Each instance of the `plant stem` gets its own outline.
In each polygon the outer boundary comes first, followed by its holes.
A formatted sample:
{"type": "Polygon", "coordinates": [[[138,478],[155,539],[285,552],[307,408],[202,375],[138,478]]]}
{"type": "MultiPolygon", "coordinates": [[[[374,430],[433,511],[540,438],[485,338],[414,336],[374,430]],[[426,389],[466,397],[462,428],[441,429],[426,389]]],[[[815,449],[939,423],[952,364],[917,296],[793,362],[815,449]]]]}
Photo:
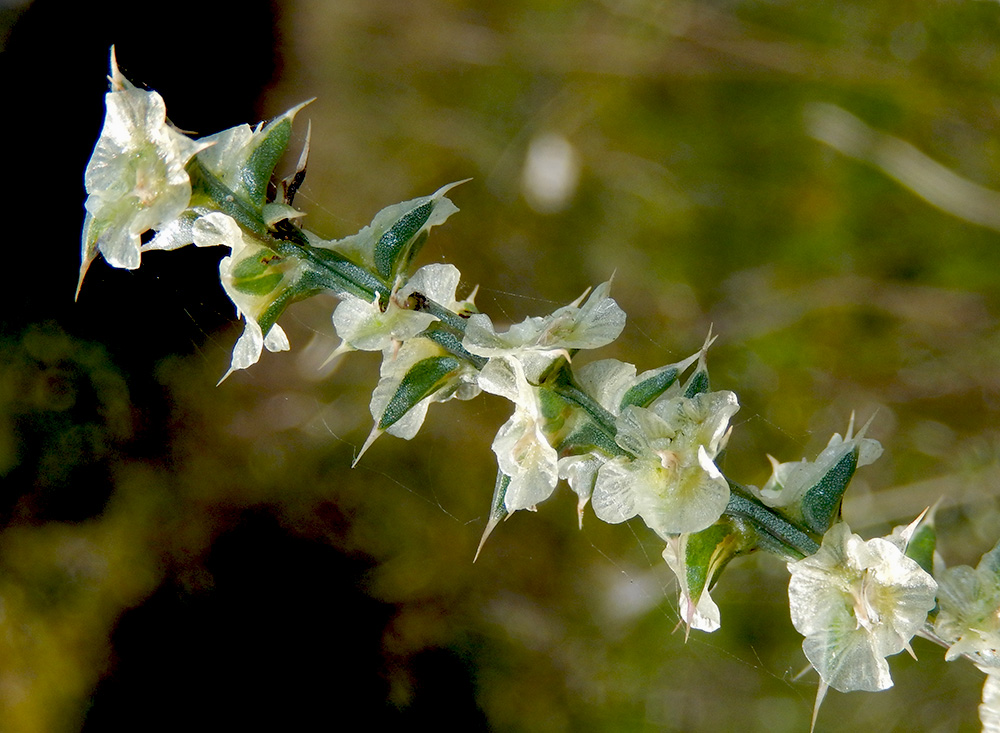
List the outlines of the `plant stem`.
{"type": "MultiPolygon", "coordinates": [[[[305,232],[293,226],[272,231],[255,211],[244,202],[195,157],[188,165],[192,183],[215,209],[231,217],[250,235],[280,255],[299,258],[310,266],[318,286],[338,295],[348,293],[369,301],[377,297],[385,304],[391,296],[391,286],[367,270],[332,250],[312,246],[305,232]]],[[[729,480],[731,495],[725,513],[748,521],[758,530],[777,542],[781,552],[791,558],[801,558],[816,552],[819,546],[808,533],[756,499],[741,485],[729,480]]],[[[621,455],[631,455],[615,442],[617,431],[615,417],[575,383],[568,361],[556,361],[554,379],[543,379],[556,393],[585,412],[595,427],[606,439],[605,446],[621,455]]],[[[428,330],[424,336],[433,340],[453,355],[481,370],[488,360],[470,353],[462,346],[461,339],[465,332],[466,320],[452,310],[426,297],[419,298],[413,309],[431,313],[444,327],[428,330]]]]}
{"type": "Polygon", "coordinates": [[[466,323],[466,320],[453,311],[422,294],[423,296],[419,301],[414,309],[418,311],[423,311],[429,313],[437,318],[460,336],[464,336],[466,323]]]}
{"type": "Polygon", "coordinates": [[[207,199],[208,206],[231,217],[251,236],[265,246],[283,256],[299,258],[309,264],[317,282],[317,286],[330,291],[335,295],[349,293],[370,302],[377,294],[381,302],[387,302],[391,292],[390,286],[365,268],[359,266],[335,251],[311,246],[305,232],[293,226],[277,231],[270,230],[259,215],[195,157],[187,167],[194,188],[207,199]]]}
{"type": "Polygon", "coordinates": [[[595,426],[607,439],[607,445],[616,447],[620,455],[631,455],[619,446],[615,440],[617,433],[615,417],[575,383],[567,363],[559,372],[557,377],[552,384],[555,392],[568,401],[578,406],[586,412],[595,426]]]}
{"type": "Polygon", "coordinates": [[[757,530],[765,533],[779,542],[783,549],[787,551],[789,559],[799,559],[814,554],[819,548],[819,544],[805,531],[781,515],[752,496],[745,487],[727,478],[731,490],[730,498],[725,514],[742,518],[750,522],[757,530]]]}

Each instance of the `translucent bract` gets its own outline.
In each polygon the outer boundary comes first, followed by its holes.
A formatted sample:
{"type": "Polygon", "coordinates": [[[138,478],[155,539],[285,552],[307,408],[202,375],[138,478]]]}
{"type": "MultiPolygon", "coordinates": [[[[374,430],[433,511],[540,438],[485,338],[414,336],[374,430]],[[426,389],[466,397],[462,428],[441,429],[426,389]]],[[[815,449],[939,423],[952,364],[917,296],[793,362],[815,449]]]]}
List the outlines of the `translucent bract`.
{"type": "Polygon", "coordinates": [[[843,438],[838,432],[834,434],[827,445],[814,461],[803,460],[794,462],[781,463],[769,455],[772,466],[772,475],[760,492],[762,500],[770,506],[791,506],[802,499],[802,494],[814,486],[849,453],[854,450],[858,451],[857,467],[871,464],[882,455],[882,445],[876,440],[865,437],[867,424],[855,435],[853,435],[853,416],[843,438]]]}
{"type": "Polygon", "coordinates": [[[935,603],[936,581],[913,560],[904,555],[902,548],[887,539],[877,538],[866,541],[852,532],[845,523],[837,523],[827,532],[819,552],[788,565],[791,575],[789,594],[791,618],[796,629],[805,636],[803,647],[806,656],[828,686],[843,692],[857,690],[881,691],[893,685],[885,657],[909,648],[909,641],[922,626],[935,603]]]}
{"type": "Polygon", "coordinates": [[[950,568],[935,568],[935,574],[939,583],[938,600],[940,608],[935,621],[934,631],[939,637],[951,644],[945,657],[950,661],[965,655],[980,666],[996,668],[1000,672],[1000,544],[983,557],[976,569],[966,566],[958,566],[950,568]]]}
{"type": "Polygon", "coordinates": [[[225,245],[231,248],[231,254],[220,261],[219,269],[222,285],[245,322],[244,331],[234,347],[231,366],[220,382],[237,370],[245,369],[258,361],[265,346],[271,352],[289,350],[289,344],[286,334],[280,326],[266,318],[269,308],[275,304],[289,285],[297,279],[304,267],[300,260],[281,261],[265,246],[245,236],[235,221],[225,214],[214,212],[196,220],[193,231],[194,243],[199,246],[225,245]]]}
{"type": "Polygon", "coordinates": [[[609,295],[610,282],[605,282],[595,288],[584,303],[587,292],[571,303],[544,317],[530,317],[512,326],[505,332],[498,332],[487,314],[474,314],[468,320],[462,345],[471,353],[482,357],[520,359],[529,381],[537,381],[541,372],[559,356],[568,356],[569,350],[597,348],[609,344],[619,336],[625,325],[625,313],[609,295]]]}
{"type": "Polygon", "coordinates": [[[333,315],[333,324],[343,343],[337,348],[337,353],[353,349],[369,351],[384,351],[414,337],[437,319],[431,314],[414,310],[407,301],[415,292],[450,309],[466,307],[467,303],[457,303],[456,292],[461,276],[457,268],[448,264],[432,264],[419,269],[409,280],[392,295],[383,312],[376,297],[371,303],[349,294],[344,294],[333,315]]]}
{"type": "Polygon", "coordinates": [[[688,576],[688,567],[685,559],[688,534],[669,538],[662,556],[676,576],[679,587],[679,611],[682,620],[688,628],[692,628],[707,632],[714,632],[721,627],[721,615],[718,606],[712,599],[707,586],[696,597],[692,597],[688,576]]]}
{"type": "Polygon", "coordinates": [[[191,158],[209,144],[192,140],[167,124],[164,100],[157,92],[138,90],[120,75],[112,53],[111,67],[112,89],[106,96],[106,116],[103,128],[85,172],[87,222],[84,227],[82,246],[81,282],[91,261],[100,253],[113,267],[134,269],[140,266],[141,235],[148,230],[158,230],[173,222],[188,206],[191,195],[191,182],[185,167],[191,158]]]}
{"type": "Polygon", "coordinates": [[[714,463],[714,458],[724,446],[729,420],[739,409],[736,394],[726,391],[699,394],[692,398],[681,396],[656,402],[649,408],[628,406],[617,419],[617,443],[635,457],[621,456],[606,462],[598,472],[591,503],[598,518],[611,523],[620,523],[638,514],[648,526],[662,536],[699,531],[713,524],[726,508],[730,492],[728,483],[714,463]]]}
{"type": "Polygon", "coordinates": [[[521,364],[518,360],[495,359],[488,362],[479,375],[479,385],[485,391],[505,397],[516,404],[514,413],[498,432],[492,444],[500,470],[511,478],[505,497],[505,506],[509,512],[524,509],[530,509],[550,496],[558,481],[557,454],[547,437],[544,428],[544,421],[535,387],[528,382],[521,364]]]}

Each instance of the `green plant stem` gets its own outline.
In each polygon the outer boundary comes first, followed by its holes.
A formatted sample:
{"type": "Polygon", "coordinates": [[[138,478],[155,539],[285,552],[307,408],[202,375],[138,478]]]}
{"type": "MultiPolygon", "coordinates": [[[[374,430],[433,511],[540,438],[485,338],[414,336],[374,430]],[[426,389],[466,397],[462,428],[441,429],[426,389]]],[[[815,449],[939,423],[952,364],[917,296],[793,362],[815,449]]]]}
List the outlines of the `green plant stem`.
{"type": "Polygon", "coordinates": [[[371,302],[377,294],[381,302],[386,303],[391,294],[391,287],[372,273],[334,251],[311,246],[305,232],[294,227],[289,227],[278,232],[269,229],[258,213],[254,211],[195,157],[187,166],[193,187],[206,201],[207,208],[212,208],[233,218],[240,227],[262,244],[282,256],[300,258],[311,267],[319,287],[330,291],[335,295],[347,293],[371,302]]]}
{"type": "MultiPolygon", "coordinates": [[[[215,209],[230,216],[249,234],[279,255],[300,258],[310,265],[319,286],[337,295],[348,293],[369,301],[377,297],[386,304],[391,296],[391,287],[372,273],[333,251],[311,246],[307,234],[293,226],[275,231],[270,230],[261,218],[195,157],[187,166],[193,185],[215,209]]],[[[741,485],[730,481],[731,496],[725,514],[743,519],[777,543],[777,550],[771,542],[761,547],[795,560],[815,553],[820,546],[805,531],[756,499],[741,485]]],[[[615,442],[617,432],[614,416],[575,383],[568,363],[564,362],[548,385],[559,395],[585,412],[602,435],[608,448],[620,451],[619,455],[630,455],[615,442]]],[[[455,356],[481,370],[488,360],[469,353],[461,344],[466,322],[458,313],[424,296],[415,307],[436,317],[445,329],[425,331],[426,335],[455,356]]]]}
{"type": "Polygon", "coordinates": [[[597,429],[607,438],[606,445],[617,449],[619,455],[631,455],[616,443],[617,430],[614,416],[576,384],[567,365],[565,364],[552,384],[554,391],[565,399],[581,408],[590,418],[597,429]]]}
{"type": "Polygon", "coordinates": [[[787,559],[799,559],[813,554],[819,549],[819,545],[807,532],[752,496],[745,487],[727,478],[730,488],[730,500],[724,514],[742,518],[752,524],[754,528],[777,540],[784,552],[778,554],[787,554],[787,559]]]}
{"type": "Polygon", "coordinates": [[[437,318],[460,336],[464,336],[465,330],[466,320],[451,310],[431,299],[424,296],[415,309],[429,313],[437,318]]]}
{"type": "Polygon", "coordinates": [[[474,366],[477,370],[481,370],[486,364],[488,360],[486,358],[477,356],[470,353],[462,346],[461,339],[449,330],[443,329],[429,329],[421,333],[420,335],[433,341],[442,347],[452,355],[474,366]]]}

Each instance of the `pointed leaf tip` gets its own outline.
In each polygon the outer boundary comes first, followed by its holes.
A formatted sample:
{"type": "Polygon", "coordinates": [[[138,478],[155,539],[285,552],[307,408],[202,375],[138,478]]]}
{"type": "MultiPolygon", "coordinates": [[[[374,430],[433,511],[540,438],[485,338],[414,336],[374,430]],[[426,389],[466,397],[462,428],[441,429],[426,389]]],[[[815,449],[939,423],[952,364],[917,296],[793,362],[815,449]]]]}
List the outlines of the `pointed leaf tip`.
{"type": "Polygon", "coordinates": [[[352,462],[351,467],[354,468],[358,463],[369,448],[374,442],[384,431],[375,426],[370,433],[359,452],[352,462]]]}
{"type": "Polygon", "coordinates": [[[484,546],[486,541],[498,524],[505,518],[501,516],[491,516],[482,535],[472,562],[476,562],[484,546]]]}
{"type": "Polygon", "coordinates": [[[821,678],[818,687],[811,720],[810,733],[814,732],[820,708],[824,700],[829,687],[821,678]]]}
{"type": "Polygon", "coordinates": [[[340,344],[335,348],[317,368],[317,370],[322,370],[338,358],[342,354],[357,350],[353,346],[342,340],[340,344]]]}
{"type": "Polygon", "coordinates": [[[473,560],[476,561],[487,539],[498,524],[509,516],[505,502],[506,493],[512,478],[498,469],[493,496],[491,501],[490,516],[473,560]]]}
{"type": "Polygon", "coordinates": [[[219,387],[223,382],[227,380],[228,377],[234,373],[235,368],[231,366],[218,381],[215,387],[219,387]]]}

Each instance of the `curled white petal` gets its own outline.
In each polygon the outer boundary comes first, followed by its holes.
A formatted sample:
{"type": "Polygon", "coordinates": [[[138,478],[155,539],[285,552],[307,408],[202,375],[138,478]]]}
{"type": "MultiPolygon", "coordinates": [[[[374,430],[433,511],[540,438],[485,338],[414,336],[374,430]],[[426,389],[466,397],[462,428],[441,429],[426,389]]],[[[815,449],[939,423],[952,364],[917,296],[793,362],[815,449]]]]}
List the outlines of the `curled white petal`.
{"type": "Polygon", "coordinates": [[[577,514],[580,527],[582,529],[584,510],[591,497],[599,468],[606,459],[595,452],[583,455],[576,455],[560,458],[557,463],[558,477],[567,480],[571,488],[578,496],[577,514]]]}
{"type": "Polygon", "coordinates": [[[886,689],[892,685],[886,657],[908,648],[910,639],[922,627],[930,610],[934,607],[937,582],[890,541],[880,538],[864,541],[843,523],[837,523],[828,531],[818,553],[790,564],[789,602],[793,626],[804,635],[803,650],[826,684],[840,691],[886,689]]]}
{"type": "Polygon", "coordinates": [[[491,360],[479,375],[479,384],[485,390],[504,394],[516,404],[514,414],[500,429],[492,445],[501,471],[511,478],[505,497],[505,506],[509,512],[531,508],[551,495],[558,481],[557,453],[549,443],[543,429],[543,420],[534,387],[529,383],[519,362],[512,360],[491,360]]]}
{"type": "Polygon", "coordinates": [[[987,674],[982,693],[982,702],[979,706],[979,715],[982,726],[982,733],[1000,733],[1000,671],[993,671],[987,674]]]}
{"type": "Polygon", "coordinates": [[[444,263],[435,263],[419,268],[399,291],[399,298],[404,300],[414,293],[419,293],[436,302],[450,308],[458,304],[456,300],[456,293],[461,277],[460,271],[453,265],[444,263]]]}
{"type": "Polygon", "coordinates": [[[679,589],[679,611],[682,619],[687,627],[711,633],[721,628],[721,614],[717,604],[713,601],[706,587],[696,600],[691,597],[687,571],[687,564],[684,560],[688,535],[683,534],[668,538],[662,556],[677,578],[679,589]]]}
{"type": "Polygon", "coordinates": [[[610,281],[598,286],[581,307],[585,294],[572,303],[544,317],[530,317],[501,333],[497,331],[491,319],[485,314],[474,314],[467,321],[463,345],[470,353],[489,358],[520,359],[530,380],[534,381],[550,363],[561,355],[568,355],[569,350],[598,348],[612,342],[619,336],[625,325],[625,314],[613,299],[608,296],[610,281]]]}

